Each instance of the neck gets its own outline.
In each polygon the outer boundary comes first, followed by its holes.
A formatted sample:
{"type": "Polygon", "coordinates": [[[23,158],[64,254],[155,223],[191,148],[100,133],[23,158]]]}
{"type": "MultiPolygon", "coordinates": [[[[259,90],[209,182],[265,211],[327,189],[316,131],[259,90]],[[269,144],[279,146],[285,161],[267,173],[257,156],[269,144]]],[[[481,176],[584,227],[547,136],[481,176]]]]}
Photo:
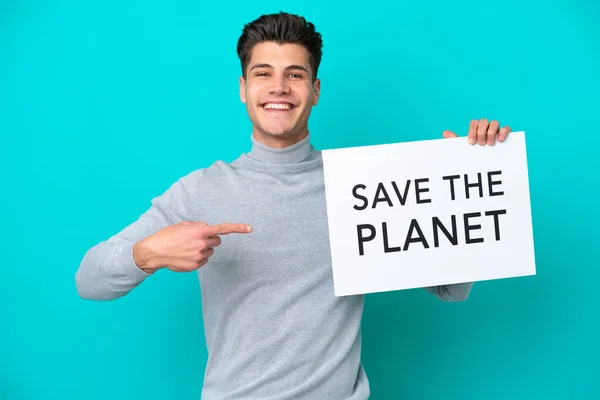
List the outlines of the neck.
{"type": "MultiPolygon", "coordinates": [[[[310,135],[307,131],[303,137],[296,140],[285,142],[289,144],[282,146],[273,146],[260,140],[261,136],[253,134],[251,138],[252,142],[252,146],[251,150],[248,154],[249,157],[264,164],[295,164],[307,160],[313,153],[313,148],[310,139],[310,135]]],[[[279,141],[278,144],[284,143],[283,141],[279,141]]]]}
{"type": "Polygon", "coordinates": [[[297,134],[290,136],[277,136],[265,134],[261,132],[254,130],[252,136],[254,139],[265,146],[277,149],[282,149],[293,145],[301,141],[306,138],[309,134],[307,130],[305,130],[297,134]]]}

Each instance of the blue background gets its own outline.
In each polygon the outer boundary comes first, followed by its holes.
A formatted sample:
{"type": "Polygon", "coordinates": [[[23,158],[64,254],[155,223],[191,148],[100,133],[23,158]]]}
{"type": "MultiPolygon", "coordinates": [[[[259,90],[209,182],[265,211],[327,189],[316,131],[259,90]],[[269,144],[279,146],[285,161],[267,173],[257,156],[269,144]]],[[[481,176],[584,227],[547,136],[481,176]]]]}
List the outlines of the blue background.
{"type": "MultiPolygon", "coordinates": [[[[206,360],[197,275],[161,272],[121,300],[106,303],[83,301],[76,295],[74,275],[86,250],[136,219],[176,178],[219,159],[230,161],[249,148],[250,125],[238,95],[239,64],[234,49],[244,23],[285,6],[263,7],[256,2],[144,1],[2,1],[0,5],[0,267],[0,399],[198,399],[206,360]]],[[[321,101],[314,111],[310,126],[315,146],[320,149],[439,138],[445,128],[465,136],[470,119],[486,117],[527,132],[531,197],[538,275],[477,283],[468,302],[448,305],[419,289],[368,295],[363,323],[364,361],[375,399],[599,399],[600,356],[598,247],[597,148],[600,119],[600,4],[594,0],[547,1],[505,0],[490,2],[469,1],[301,2],[284,9],[307,16],[325,36],[321,101]]]]}

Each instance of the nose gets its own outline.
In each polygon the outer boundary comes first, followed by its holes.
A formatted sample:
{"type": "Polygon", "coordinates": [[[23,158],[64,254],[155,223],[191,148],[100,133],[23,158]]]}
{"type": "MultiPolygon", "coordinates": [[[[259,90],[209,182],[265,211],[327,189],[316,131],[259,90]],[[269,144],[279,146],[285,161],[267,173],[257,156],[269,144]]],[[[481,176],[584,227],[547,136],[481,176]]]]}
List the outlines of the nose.
{"type": "Polygon", "coordinates": [[[273,94],[288,94],[290,89],[290,88],[286,79],[285,76],[281,76],[277,77],[274,77],[271,85],[270,92],[273,94]]]}

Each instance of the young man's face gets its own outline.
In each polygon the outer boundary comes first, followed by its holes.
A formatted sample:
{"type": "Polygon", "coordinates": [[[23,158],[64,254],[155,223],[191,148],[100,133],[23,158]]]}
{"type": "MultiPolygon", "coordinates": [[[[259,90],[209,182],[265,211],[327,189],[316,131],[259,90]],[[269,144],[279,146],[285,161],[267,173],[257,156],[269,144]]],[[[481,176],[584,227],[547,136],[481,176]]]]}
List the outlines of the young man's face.
{"type": "Polygon", "coordinates": [[[240,93],[241,101],[246,104],[246,108],[253,125],[253,133],[256,139],[269,146],[281,148],[295,143],[305,137],[308,131],[307,123],[312,107],[317,104],[320,92],[320,80],[313,81],[313,72],[309,64],[309,54],[305,47],[297,44],[285,44],[279,45],[274,42],[264,42],[258,44],[253,48],[250,61],[246,71],[246,79],[240,77],[240,93]]]}

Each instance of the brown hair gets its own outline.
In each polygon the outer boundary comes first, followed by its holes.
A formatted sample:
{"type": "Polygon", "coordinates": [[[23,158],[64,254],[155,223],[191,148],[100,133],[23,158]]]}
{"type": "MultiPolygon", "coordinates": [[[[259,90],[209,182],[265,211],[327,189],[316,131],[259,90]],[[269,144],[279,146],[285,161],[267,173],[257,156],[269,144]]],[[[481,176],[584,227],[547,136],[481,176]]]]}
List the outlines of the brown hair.
{"type": "Polygon", "coordinates": [[[279,44],[298,44],[304,46],[307,50],[309,54],[309,63],[313,72],[313,80],[317,78],[318,69],[322,58],[322,37],[320,33],[316,32],[314,24],[308,21],[303,17],[283,12],[264,15],[245,25],[237,44],[237,53],[241,63],[243,77],[246,78],[246,69],[250,60],[253,47],[260,42],[273,41],[279,44]]]}

